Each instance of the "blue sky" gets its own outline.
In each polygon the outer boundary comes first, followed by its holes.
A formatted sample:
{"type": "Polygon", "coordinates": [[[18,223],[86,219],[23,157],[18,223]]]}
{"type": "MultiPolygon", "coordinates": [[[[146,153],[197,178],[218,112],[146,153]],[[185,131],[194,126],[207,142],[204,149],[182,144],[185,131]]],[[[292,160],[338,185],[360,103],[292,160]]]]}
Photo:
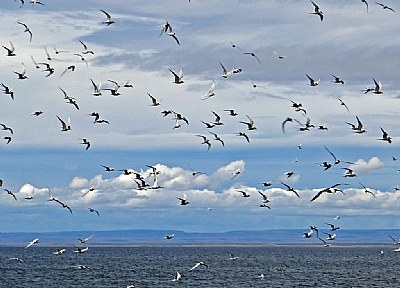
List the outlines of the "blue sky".
{"type": "MultiPolygon", "coordinates": [[[[0,81],[14,89],[14,101],[7,95],[0,96],[1,122],[14,130],[10,144],[0,138],[0,177],[3,181],[3,188],[11,190],[18,197],[16,202],[4,189],[0,196],[0,231],[54,231],[87,229],[102,230],[148,228],[205,232],[250,229],[301,228],[326,222],[339,214],[345,228],[399,228],[397,199],[400,192],[393,189],[399,184],[399,90],[399,16],[371,2],[368,11],[362,1],[317,1],[325,16],[322,22],[314,15],[311,1],[259,1],[197,0],[146,1],[43,1],[45,6],[18,3],[10,0],[0,3],[2,10],[0,42],[7,47],[14,43],[16,57],[1,56],[0,81]],[[133,176],[122,175],[121,171],[105,172],[101,165],[133,170],[143,175],[149,184],[153,185],[148,164],[157,167],[159,189],[138,190],[133,176]],[[119,88],[120,96],[111,96],[109,90],[102,90],[102,96],[95,97],[90,79],[107,89],[113,87],[112,80],[122,84],[129,81],[134,88],[119,88]],[[318,191],[340,182],[345,194],[323,195],[313,203],[308,202],[318,191]],[[190,122],[175,129],[173,115],[162,116],[162,110],[172,110],[185,116],[190,122]],[[354,164],[341,163],[325,171],[319,164],[333,161],[324,144],[340,159],[354,164]],[[160,35],[160,24],[170,23],[181,45],[168,35],[160,35]],[[346,122],[355,123],[358,115],[368,132],[357,135],[346,122]],[[48,62],[56,71],[46,78],[45,66],[35,69],[31,56],[39,63],[48,62]],[[383,94],[363,93],[364,88],[374,87],[373,78],[381,82],[383,94]],[[213,111],[221,116],[223,124],[208,130],[202,122],[214,122],[213,111]],[[47,201],[49,188],[53,196],[71,207],[73,215],[56,203],[47,201]],[[178,72],[181,66],[184,74],[184,84],[174,84],[171,70],[178,72]],[[78,102],[79,110],[64,101],[60,87],[78,102]],[[221,63],[229,70],[240,67],[242,71],[223,79],[221,63]],[[257,189],[269,196],[271,209],[260,208],[262,200],[257,189]],[[65,120],[71,119],[71,131],[63,132],[56,115],[65,120]],[[12,71],[22,71],[22,62],[26,67],[27,80],[19,80],[12,71]],[[76,55],[84,52],[80,39],[94,54],[84,54],[87,65],[76,55]],[[100,9],[110,12],[115,23],[109,26],[104,25],[105,16],[100,9]],[[92,112],[97,112],[110,123],[93,123],[92,112]],[[196,134],[207,136],[212,143],[209,151],[196,134]],[[377,139],[382,138],[381,126],[392,138],[392,144],[377,139]],[[33,33],[32,43],[19,22],[26,23],[33,33]],[[358,177],[343,178],[344,169],[350,167],[358,177]],[[287,191],[281,181],[293,187],[299,192],[300,198],[287,191]],[[300,131],[308,117],[315,127],[307,131],[300,131]],[[302,104],[307,113],[295,111],[291,101],[302,104]],[[177,199],[187,194],[190,204],[182,207],[177,199]],[[306,74],[320,81],[318,86],[310,87],[306,74]],[[215,80],[215,96],[203,100],[215,80]],[[246,130],[247,115],[254,121],[255,130],[246,130]],[[332,74],[342,77],[346,84],[334,84],[332,74]],[[213,139],[210,131],[220,135],[226,146],[213,139]],[[285,134],[280,126],[288,116],[297,120],[285,124],[285,134]],[[153,107],[148,93],[155,97],[161,105],[153,107]],[[89,139],[91,147],[86,151],[81,138],[89,139]],[[239,115],[230,117],[225,109],[234,109],[239,115]],[[238,134],[243,131],[249,136],[250,144],[238,134]],[[244,198],[237,190],[247,191],[252,196],[244,198]],[[100,216],[89,212],[88,207],[98,209],[100,216]],[[75,65],[75,71],[62,72],[70,65],[75,65]],[[30,114],[39,110],[44,112],[38,118],[30,114]],[[262,187],[264,181],[272,181],[271,187],[262,187]],[[363,184],[377,196],[364,192],[363,184]],[[288,179],[283,173],[293,171],[294,175],[288,179]],[[53,60],[46,60],[45,47],[53,60]],[[350,111],[340,104],[339,98],[345,102],[350,111]],[[318,130],[319,125],[327,126],[329,130],[318,130]],[[194,170],[206,173],[193,176],[194,170]],[[236,170],[241,174],[231,179],[236,170]],[[256,53],[257,59],[246,52],[256,53]],[[25,200],[33,192],[33,199],[25,200]]],[[[386,1],[387,5],[399,10],[395,1],[386,1]]],[[[0,131],[1,138],[11,135],[8,131],[0,131]]]]}

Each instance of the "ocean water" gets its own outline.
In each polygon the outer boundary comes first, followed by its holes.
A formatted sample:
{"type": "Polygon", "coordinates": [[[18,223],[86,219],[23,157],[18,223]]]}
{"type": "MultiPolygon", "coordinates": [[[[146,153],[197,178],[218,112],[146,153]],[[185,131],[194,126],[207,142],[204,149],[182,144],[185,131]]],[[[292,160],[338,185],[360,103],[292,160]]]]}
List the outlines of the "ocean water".
{"type": "Polygon", "coordinates": [[[73,253],[74,247],[68,248],[64,255],[53,255],[54,248],[44,247],[31,247],[27,249],[16,247],[0,247],[0,288],[17,287],[31,288],[38,287],[125,287],[132,285],[139,287],[304,287],[400,287],[400,253],[392,251],[393,246],[377,247],[296,247],[292,246],[254,247],[221,246],[213,247],[89,247],[89,251],[83,254],[73,253]],[[208,265],[208,270],[201,266],[191,271],[188,270],[201,260],[208,265]],[[172,281],[177,270],[183,276],[179,282],[172,281]],[[238,260],[229,260],[229,252],[237,256],[238,260]],[[80,269],[78,265],[86,265],[89,269],[80,269]],[[8,258],[19,257],[24,262],[8,258]],[[259,273],[266,276],[262,279],[258,278],[259,273]],[[384,254],[380,255],[382,249],[384,254]]]}

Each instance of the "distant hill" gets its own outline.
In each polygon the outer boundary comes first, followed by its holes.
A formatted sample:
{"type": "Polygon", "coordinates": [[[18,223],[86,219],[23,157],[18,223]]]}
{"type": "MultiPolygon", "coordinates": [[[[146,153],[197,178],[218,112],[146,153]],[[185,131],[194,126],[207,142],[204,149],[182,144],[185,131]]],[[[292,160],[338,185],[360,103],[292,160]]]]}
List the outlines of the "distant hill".
{"type": "MultiPolygon", "coordinates": [[[[78,238],[84,238],[94,235],[93,238],[88,241],[88,245],[133,245],[138,244],[161,245],[210,245],[214,244],[219,245],[227,244],[254,245],[296,245],[320,244],[323,243],[314,236],[307,239],[303,237],[305,231],[297,229],[288,229],[286,230],[268,230],[246,231],[234,231],[218,233],[197,233],[174,230],[127,230],[105,231],[73,231],[38,233],[26,233],[22,232],[8,233],[0,233],[0,246],[23,246],[34,238],[39,238],[40,246],[49,246],[61,244],[66,245],[80,244],[78,238]],[[164,238],[164,235],[174,234],[173,238],[169,240],[164,238]]],[[[400,239],[400,229],[394,229],[362,230],[343,230],[332,231],[324,230],[324,232],[334,233],[337,235],[335,240],[330,243],[335,244],[392,244],[393,242],[388,235],[392,236],[396,239],[400,239]]],[[[328,236],[320,232],[319,237],[325,238],[328,236]]]]}

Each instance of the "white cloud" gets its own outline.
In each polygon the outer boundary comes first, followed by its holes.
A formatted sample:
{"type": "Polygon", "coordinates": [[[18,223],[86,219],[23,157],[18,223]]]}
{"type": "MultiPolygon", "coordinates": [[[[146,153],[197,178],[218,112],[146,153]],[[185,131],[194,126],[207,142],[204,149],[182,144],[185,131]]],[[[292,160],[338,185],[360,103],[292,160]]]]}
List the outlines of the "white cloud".
{"type": "Polygon", "coordinates": [[[356,174],[360,174],[371,173],[384,167],[384,163],[377,157],[375,156],[373,157],[372,157],[367,161],[360,159],[355,162],[354,165],[350,165],[349,168],[353,170],[356,174]]]}

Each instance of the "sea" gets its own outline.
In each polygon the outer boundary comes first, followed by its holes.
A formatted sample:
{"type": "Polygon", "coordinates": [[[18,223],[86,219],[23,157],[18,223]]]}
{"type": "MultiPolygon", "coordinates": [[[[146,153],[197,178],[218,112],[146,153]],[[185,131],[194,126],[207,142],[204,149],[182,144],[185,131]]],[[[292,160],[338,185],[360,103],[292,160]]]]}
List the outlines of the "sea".
{"type": "Polygon", "coordinates": [[[57,247],[67,249],[63,255],[54,255],[55,247],[0,247],[0,288],[8,288],[93,287],[147,287],[260,287],[385,287],[400,287],[400,252],[394,252],[394,245],[366,245],[362,246],[352,245],[324,247],[323,246],[289,245],[256,246],[252,245],[182,246],[171,246],[159,247],[145,246],[123,247],[93,247],[85,253],[74,253],[75,247],[57,247]],[[183,277],[178,281],[173,281],[177,271],[183,277]],[[201,265],[190,271],[199,262],[204,262],[207,266],[201,265]],[[231,260],[231,254],[237,259],[231,260]]]}

